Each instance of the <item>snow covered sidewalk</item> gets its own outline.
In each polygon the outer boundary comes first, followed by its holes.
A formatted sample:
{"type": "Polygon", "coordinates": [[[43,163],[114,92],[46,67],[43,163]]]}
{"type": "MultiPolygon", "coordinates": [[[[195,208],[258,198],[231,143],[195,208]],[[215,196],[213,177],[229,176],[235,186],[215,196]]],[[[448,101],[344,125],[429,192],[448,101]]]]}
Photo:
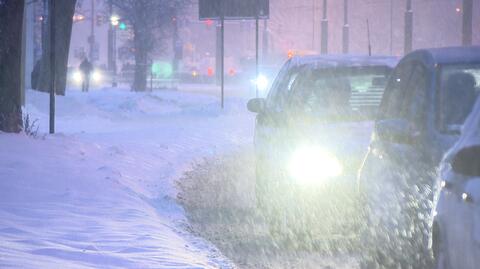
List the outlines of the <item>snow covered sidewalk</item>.
{"type": "MultiPolygon", "coordinates": [[[[57,99],[57,129],[59,134],[34,139],[24,135],[0,134],[0,268],[231,268],[231,263],[211,244],[186,232],[184,210],[173,200],[177,193],[174,182],[190,167],[193,161],[227,151],[250,142],[252,137],[253,116],[245,111],[245,99],[228,99],[225,112],[219,109],[217,98],[193,93],[166,91],[150,93],[133,93],[126,90],[105,89],[84,94],[72,91],[57,99]]],[[[33,119],[39,119],[41,133],[47,130],[48,95],[36,92],[27,92],[27,111],[33,119]]]]}

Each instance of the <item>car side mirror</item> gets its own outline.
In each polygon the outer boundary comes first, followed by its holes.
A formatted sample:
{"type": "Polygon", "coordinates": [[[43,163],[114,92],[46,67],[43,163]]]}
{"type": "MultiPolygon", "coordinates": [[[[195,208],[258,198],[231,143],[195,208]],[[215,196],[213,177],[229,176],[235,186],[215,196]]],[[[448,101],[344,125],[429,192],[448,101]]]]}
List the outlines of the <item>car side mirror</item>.
{"type": "Polygon", "coordinates": [[[374,132],[375,137],[381,140],[391,142],[403,144],[410,144],[413,139],[412,131],[410,125],[408,121],[404,119],[387,119],[383,120],[376,121],[375,128],[375,134],[374,132]]]}
{"type": "Polygon", "coordinates": [[[263,98],[253,98],[255,99],[250,99],[247,104],[247,109],[252,112],[256,113],[260,113],[264,112],[265,108],[265,99],[263,98]]]}

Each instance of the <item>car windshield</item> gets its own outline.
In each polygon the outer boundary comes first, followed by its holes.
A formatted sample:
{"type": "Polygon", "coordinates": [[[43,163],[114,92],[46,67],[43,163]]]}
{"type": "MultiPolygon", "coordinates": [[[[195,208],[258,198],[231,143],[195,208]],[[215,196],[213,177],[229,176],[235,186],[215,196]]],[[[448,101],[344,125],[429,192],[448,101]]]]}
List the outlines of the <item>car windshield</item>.
{"type": "Polygon", "coordinates": [[[373,119],[377,112],[390,71],[389,67],[381,66],[371,66],[369,67],[352,67],[309,69],[303,71],[293,85],[292,96],[290,102],[290,106],[291,110],[300,115],[325,121],[356,121],[373,119]]]}
{"type": "Polygon", "coordinates": [[[446,65],[441,67],[440,84],[440,99],[439,114],[441,129],[446,132],[453,133],[458,133],[466,118],[470,113],[477,97],[480,91],[480,64],[460,64],[458,65],[446,65]]]}

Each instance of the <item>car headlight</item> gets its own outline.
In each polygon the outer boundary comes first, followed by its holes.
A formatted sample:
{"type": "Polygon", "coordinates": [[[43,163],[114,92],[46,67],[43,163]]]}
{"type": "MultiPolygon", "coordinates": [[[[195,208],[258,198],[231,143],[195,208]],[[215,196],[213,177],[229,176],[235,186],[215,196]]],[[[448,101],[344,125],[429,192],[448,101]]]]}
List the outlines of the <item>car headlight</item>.
{"type": "Polygon", "coordinates": [[[93,82],[100,82],[102,78],[102,75],[100,71],[96,70],[95,69],[92,73],[92,78],[93,82]]]}
{"type": "Polygon", "coordinates": [[[79,84],[83,82],[83,74],[79,71],[75,71],[72,76],[74,82],[78,84],[79,84]]]}
{"type": "Polygon", "coordinates": [[[335,156],[318,147],[302,147],[294,151],[288,166],[288,172],[293,179],[301,183],[312,183],[335,177],[341,175],[343,169],[341,164],[335,156]]]}

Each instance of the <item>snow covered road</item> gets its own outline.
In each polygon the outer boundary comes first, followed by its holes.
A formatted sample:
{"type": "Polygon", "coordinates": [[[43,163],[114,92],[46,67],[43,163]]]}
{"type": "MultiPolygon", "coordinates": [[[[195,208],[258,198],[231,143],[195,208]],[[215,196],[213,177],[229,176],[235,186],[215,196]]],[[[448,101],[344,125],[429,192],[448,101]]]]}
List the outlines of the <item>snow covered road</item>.
{"type": "MultiPolygon", "coordinates": [[[[162,91],[151,93],[136,93],[125,90],[106,89],[86,93],[68,91],[66,97],[57,97],[57,134],[34,139],[23,135],[0,134],[0,250],[0,268],[229,268],[233,265],[211,244],[185,231],[186,218],[183,210],[174,200],[177,194],[175,182],[196,160],[228,151],[252,141],[253,116],[246,111],[244,98],[228,98],[225,111],[220,110],[216,97],[184,92],[162,91]]],[[[40,134],[47,131],[48,95],[30,91],[27,94],[27,110],[31,118],[40,120],[40,134]]]]}

